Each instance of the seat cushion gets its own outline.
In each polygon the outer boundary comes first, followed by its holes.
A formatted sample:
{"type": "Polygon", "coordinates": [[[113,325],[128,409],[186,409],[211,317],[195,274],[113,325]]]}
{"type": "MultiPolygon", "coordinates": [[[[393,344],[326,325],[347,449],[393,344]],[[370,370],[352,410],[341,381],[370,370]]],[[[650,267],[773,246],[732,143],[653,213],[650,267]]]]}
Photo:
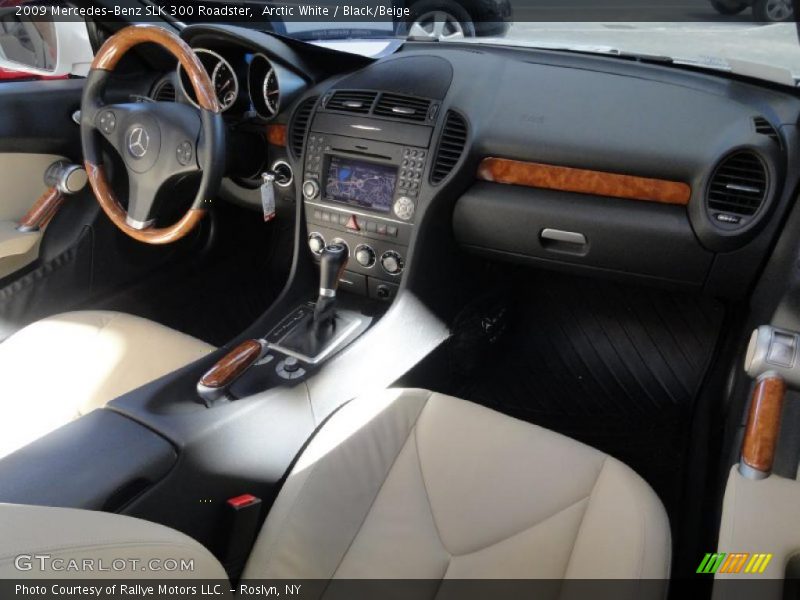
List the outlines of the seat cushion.
{"type": "Polygon", "coordinates": [[[194,338],[145,319],[126,314],[106,311],[84,311],[56,315],[36,322],[22,329],[0,344],[0,379],[3,383],[3,392],[0,398],[0,456],[3,456],[81,415],[98,407],[119,396],[181,367],[214,350],[212,346],[194,338]]]}
{"type": "Polygon", "coordinates": [[[0,503],[0,530],[5,534],[0,537],[0,579],[81,579],[88,580],[118,578],[131,579],[228,579],[224,569],[208,550],[191,538],[177,531],[154,523],[115,514],[75,509],[19,505],[0,503]],[[69,568],[71,561],[83,568],[69,568]]]}
{"type": "Polygon", "coordinates": [[[421,390],[392,390],[355,400],[333,415],[299,458],[266,521],[245,569],[244,578],[327,579],[331,578],[452,579],[479,578],[584,578],[667,579],[671,553],[669,524],[663,506],[649,486],[624,464],[600,452],[563,436],[465,401],[421,390]]]}

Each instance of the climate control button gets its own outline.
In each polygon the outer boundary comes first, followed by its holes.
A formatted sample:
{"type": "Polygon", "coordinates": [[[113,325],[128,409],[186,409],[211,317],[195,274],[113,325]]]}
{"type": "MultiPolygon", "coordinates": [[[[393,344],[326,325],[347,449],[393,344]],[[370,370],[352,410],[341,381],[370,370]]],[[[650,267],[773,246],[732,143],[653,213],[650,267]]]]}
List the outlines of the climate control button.
{"type": "Polygon", "coordinates": [[[303,194],[306,199],[311,200],[315,199],[319,196],[320,190],[319,185],[317,181],[313,179],[308,179],[303,183],[302,190],[303,194]]]}
{"type": "Polygon", "coordinates": [[[376,263],[376,255],[374,250],[369,245],[361,244],[356,247],[355,254],[356,261],[364,268],[371,268],[376,263]]]}
{"type": "Polygon", "coordinates": [[[382,267],[387,274],[394,275],[398,275],[402,273],[404,266],[404,261],[401,255],[397,251],[390,250],[382,254],[380,262],[382,267]]]}
{"type": "Polygon", "coordinates": [[[319,255],[325,247],[326,244],[324,239],[321,234],[315,232],[308,235],[308,243],[309,247],[313,253],[319,255]]]}

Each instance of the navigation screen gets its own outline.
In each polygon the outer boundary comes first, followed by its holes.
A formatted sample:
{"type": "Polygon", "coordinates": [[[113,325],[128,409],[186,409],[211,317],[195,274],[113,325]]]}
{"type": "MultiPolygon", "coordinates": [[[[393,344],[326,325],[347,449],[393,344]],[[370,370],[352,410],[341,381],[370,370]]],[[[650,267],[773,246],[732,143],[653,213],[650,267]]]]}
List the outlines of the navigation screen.
{"type": "Polygon", "coordinates": [[[386,213],[390,212],[397,175],[396,167],[348,159],[331,155],[325,187],[325,194],[328,199],[365,209],[370,209],[386,213]]]}

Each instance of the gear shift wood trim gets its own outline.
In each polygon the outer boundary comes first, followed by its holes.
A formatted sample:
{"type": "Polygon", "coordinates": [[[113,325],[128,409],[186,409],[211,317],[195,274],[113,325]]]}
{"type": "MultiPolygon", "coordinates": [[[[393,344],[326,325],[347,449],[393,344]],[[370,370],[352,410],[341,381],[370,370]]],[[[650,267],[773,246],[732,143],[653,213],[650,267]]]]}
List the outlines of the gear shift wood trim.
{"type": "Polygon", "coordinates": [[[225,395],[228,388],[248,369],[262,357],[267,347],[266,341],[251,339],[243,342],[229,352],[209,369],[201,378],[197,385],[197,392],[208,406],[212,403],[225,395]]]}

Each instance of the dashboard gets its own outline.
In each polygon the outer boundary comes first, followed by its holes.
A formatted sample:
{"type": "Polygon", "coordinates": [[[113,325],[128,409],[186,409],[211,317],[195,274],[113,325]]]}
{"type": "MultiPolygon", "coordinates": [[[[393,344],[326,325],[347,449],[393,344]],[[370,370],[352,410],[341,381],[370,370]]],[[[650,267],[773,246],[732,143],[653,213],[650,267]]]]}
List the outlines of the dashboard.
{"type": "MultiPolygon", "coordinates": [[[[454,44],[407,43],[394,54],[373,60],[232,26],[197,26],[188,27],[183,34],[208,70],[232,128],[251,128],[266,139],[260,169],[280,164],[291,172],[283,194],[302,205],[309,252],[315,256],[328,241],[345,242],[352,257],[346,275],[353,291],[385,300],[393,297],[413,262],[436,259],[416,254],[421,240],[448,230],[461,250],[496,260],[699,290],[723,296],[737,296],[755,279],[793,198],[798,176],[789,166],[797,160],[797,128],[800,100],[783,90],[712,74],[614,58],[542,50],[454,44]]],[[[192,92],[179,71],[164,78],[178,82],[177,100],[193,101],[192,92]]]]}

